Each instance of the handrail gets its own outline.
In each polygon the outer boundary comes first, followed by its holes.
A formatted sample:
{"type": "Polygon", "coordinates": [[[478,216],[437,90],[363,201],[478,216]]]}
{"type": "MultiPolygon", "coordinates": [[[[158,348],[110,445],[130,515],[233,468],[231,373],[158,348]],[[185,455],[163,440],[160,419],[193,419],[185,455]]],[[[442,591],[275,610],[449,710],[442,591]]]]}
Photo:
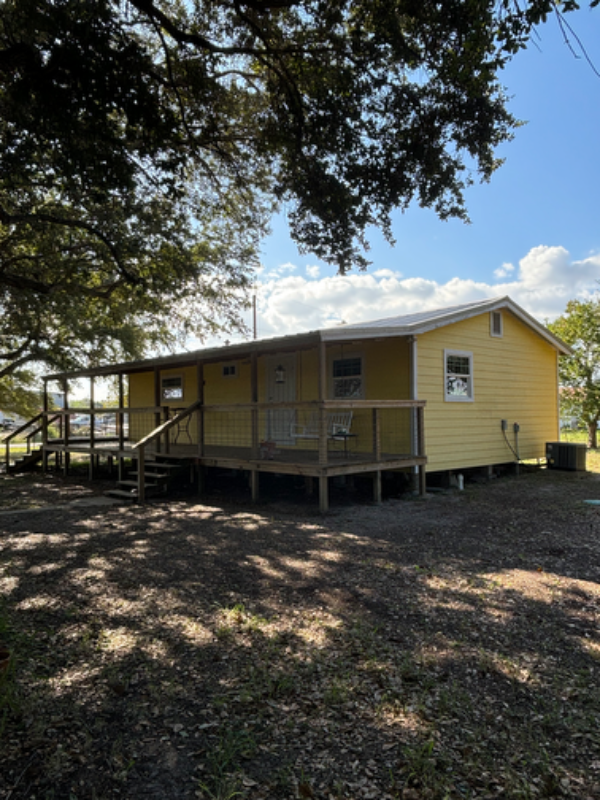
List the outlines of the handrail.
{"type": "Polygon", "coordinates": [[[148,434],[138,442],[132,445],[133,449],[144,447],[151,441],[159,437],[164,433],[177,424],[183,419],[188,416],[200,406],[202,405],[202,401],[195,401],[195,402],[182,411],[178,412],[175,416],[167,420],[148,434]]]}
{"type": "Polygon", "coordinates": [[[203,405],[204,411],[223,411],[228,412],[248,410],[266,411],[270,410],[299,409],[318,409],[322,408],[326,411],[369,409],[425,408],[427,400],[355,400],[351,401],[337,400],[309,401],[265,402],[249,403],[238,403],[203,405]]]}
{"type": "MultiPolygon", "coordinates": [[[[10,444],[11,440],[44,418],[45,414],[54,415],[49,419],[47,424],[50,424],[59,418],[59,415],[53,411],[51,412],[41,412],[27,422],[20,426],[4,438],[2,442],[5,446],[5,460],[7,472],[10,465],[10,444]]],[[[31,449],[30,445],[32,437],[43,430],[43,425],[38,425],[27,437],[27,455],[31,449]]]]}
{"type": "Polygon", "coordinates": [[[145,448],[150,442],[159,438],[166,432],[190,415],[198,408],[203,405],[201,400],[197,400],[185,409],[175,414],[175,416],[158,426],[138,442],[133,445],[133,449],[138,450],[138,502],[143,503],[145,500],[145,448]]]}

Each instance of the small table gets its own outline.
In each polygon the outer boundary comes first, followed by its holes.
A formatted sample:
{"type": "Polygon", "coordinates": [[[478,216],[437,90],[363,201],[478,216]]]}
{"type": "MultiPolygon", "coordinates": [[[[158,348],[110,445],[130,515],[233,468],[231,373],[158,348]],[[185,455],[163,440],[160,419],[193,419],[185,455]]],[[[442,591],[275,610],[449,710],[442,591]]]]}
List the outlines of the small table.
{"type": "MultiPolygon", "coordinates": [[[[175,434],[173,439],[173,443],[176,444],[179,442],[179,436],[183,435],[187,437],[189,444],[193,444],[192,438],[190,432],[190,426],[192,418],[192,415],[190,414],[182,420],[178,422],[175,428],[175,434]]],[[[174,409],[176,415],[185,409],[174,409]]]]}
{"type": "Polygon", "coordinates": [[[348,457],[349,454],[348,447],[349,440],[356,439],[358,435],[348,432],[337,432],[329,438],[333,441],[343,441],[344,447],[344,457],[348,457]]]}

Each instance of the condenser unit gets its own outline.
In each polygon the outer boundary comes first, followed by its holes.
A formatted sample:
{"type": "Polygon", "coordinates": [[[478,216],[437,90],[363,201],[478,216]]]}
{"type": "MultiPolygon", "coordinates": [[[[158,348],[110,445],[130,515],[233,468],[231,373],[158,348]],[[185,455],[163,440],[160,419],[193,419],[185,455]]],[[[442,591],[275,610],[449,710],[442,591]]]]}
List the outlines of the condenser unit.
{"type": "Polygon", "coordinates": [[[548,468],[565,470],[586,471],[586,456],[587,448],[585,444],[581,444],[564,442],[548,442],[546,445],[546,459],[548,468]]]}

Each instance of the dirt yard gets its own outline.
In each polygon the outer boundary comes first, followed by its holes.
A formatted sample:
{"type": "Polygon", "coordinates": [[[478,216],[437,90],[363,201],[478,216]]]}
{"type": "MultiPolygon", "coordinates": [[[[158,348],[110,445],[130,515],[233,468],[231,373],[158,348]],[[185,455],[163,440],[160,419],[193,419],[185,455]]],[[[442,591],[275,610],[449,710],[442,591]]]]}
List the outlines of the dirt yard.
{"type": "Polygon", "coordinates": [[[12,655],[7,669],[0,673],[0,797],[69,800],[134,800],[314,798],[320,800],[487,798],[600,798],[600,507],[583,502],[600,497],[600,480],[592,474],[541,471],[467,486],[464,492],[439,492],[426,498],[395,498],[379,506],[340,504],[322,518],[313,506],[280,499],[257,506],[216,495],[201,503],[191,497],[142,507],[68,506],[68,501],[91,495],[90,484],[53,478],[0,478],[0,637],[12,655]]]}

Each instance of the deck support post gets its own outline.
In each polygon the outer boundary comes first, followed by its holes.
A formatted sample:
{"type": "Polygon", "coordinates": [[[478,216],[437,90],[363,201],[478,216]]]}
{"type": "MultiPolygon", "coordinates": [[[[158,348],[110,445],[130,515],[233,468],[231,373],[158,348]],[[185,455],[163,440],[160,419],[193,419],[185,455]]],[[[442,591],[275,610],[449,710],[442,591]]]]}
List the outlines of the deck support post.
{"type": "Polygon", "coordinates": [[[418,470],[419,495],[423,497],[426,495],[426,470],[424,465],[419,465],[418,470]]]}
{"type": "Polygon", "coordinates": [[[329,494],[328,477],[325,475],[319,475],[319,504],[320,512],[323,514],[327,513],[329,509],[329,494]]]}
{"type": "Polygon", "coordinates": [[[251,469],[250,474],[251,498],[254,503],[258,502],[259,496],[259,471],[255,469],[251,469]]]}
{"type": "MultiPolygon", "coordinates": [[[[421,406],[416,409],[417,413],[417,438],[418,456],[421,457],[425,455],[424,417],[424,408],[421,406]]],[[[420,496],[426,496],[426,468],[424,464],[418,466],[419,474],[419,492],[420,496]]]]}
{"type": "Polygon", "coordinates": [[[381,506],[382,500],[382,474],[381,470],[377,470],[373,476],[373,485],[374,503],[381,506]]]}
{"type": "Polygon", "coordinates": [[[206,468],[200,463],[198,463],[196,469],[197,467],[197,492],[200,497],[205,493],[206,483],[206,468]]]}

